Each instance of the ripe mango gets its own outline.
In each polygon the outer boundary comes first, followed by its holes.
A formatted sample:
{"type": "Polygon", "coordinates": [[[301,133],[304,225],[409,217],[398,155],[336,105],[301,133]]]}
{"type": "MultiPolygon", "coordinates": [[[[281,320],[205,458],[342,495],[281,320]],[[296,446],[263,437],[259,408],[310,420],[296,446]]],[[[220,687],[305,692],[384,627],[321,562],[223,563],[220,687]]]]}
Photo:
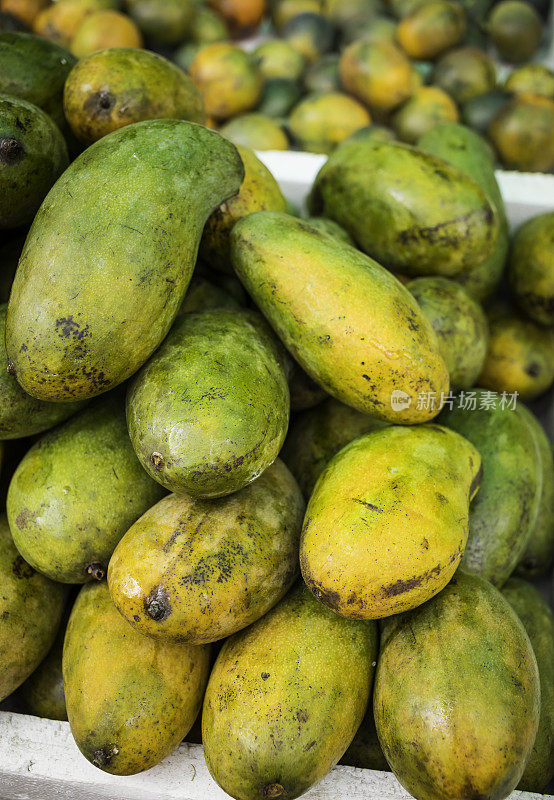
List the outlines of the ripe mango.
{"type": "Polygon", "coordinates": [[[337,399],[365,413],[402,423],[422,422],[432,418],[438,410],[417,408],[416,397],[420,392],[436,392],[440,404],[441,393],[449,391],[445,364],[439,355],[435,335],[410,293],[385,269],[368,257],[302,221],[285,214],[258,212],[238,221],[231,234],[231,257],[238,276],[292,355],[313,379],[337,399]],[[391,395],[396,391],[405,401],[397,412],[391,406],[391,395]]]}
{"type": "Polygon", "coordinates": [[[268,614],[250,627],[227,640],[214,665],[204,700],[202,719],[202,737],[207,765],[213,777],[225,791],[237,800],[257,800],[267,798],[293,800],[322,778],[335,765],[350,743],[366,710],[371,689],[377,649],[377,629],[375,623],[346,621],[315,601],[306,587],[300,583],[268,614]]]}
{"type": "Polygon", "coordinates": [[[44,400],[64,401],[90,398],[115,387],[139,369],[165,337],[184,298],[196,258],[201,232],[210,213],[239,188],[244,171],[237,150],[220,135],[194,123],[178,120],[153,120],[123,127],[93,144],[73,162],[45,199],[30,230],[12,288],[6,326],[6,347],[12,370],[27,393],[44,400]]]}
{"type": "Polygon", "coordinates": [[[316,598],[339,614],[352,619],[378,619],[417,607],[438,593],[449,581],[460,562],[468,536],[469,503],[477,491],[481,477],[481,458],[475,447],[462,437],[435,425],[406,428],[392,425],[359,437],[342,449],[329,463],[320,476],[307,507],[300,544],[300,563],[304,579],[316,598]]]}
{"type": "Polygon", "coordinates": [[[106,582],[84,586],[75,602],[68,625],[63,652],[63,675],[68,716],[72,734],[79,749],[92,764],[106,772],[119,775],[135,774],[153,767],[174,749],[189,731],[199,711],[209,672],[209,648],[155,641],[136,632],[118,612],[111,600],[106,582]]]}

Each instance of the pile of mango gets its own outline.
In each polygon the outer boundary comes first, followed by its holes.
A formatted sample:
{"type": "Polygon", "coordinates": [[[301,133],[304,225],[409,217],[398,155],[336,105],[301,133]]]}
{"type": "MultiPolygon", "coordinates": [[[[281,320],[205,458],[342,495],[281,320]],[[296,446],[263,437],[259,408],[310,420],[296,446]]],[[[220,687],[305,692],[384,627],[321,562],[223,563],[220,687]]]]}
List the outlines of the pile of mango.
{"type": "MultiPolygon", "coordinates": [[[[80,751],[95,767],[118,776],[139,773],[161,762],[182,740],[201,741],[213,779],[236,800],[291,800],[308,790],[338,763],[392,771],[417,800],[503,800],[515,787],[543,792],[554,774],[554,614],[532,581],[550,577],[554,561],[554,463],[551,442],[528,401],[554,415],[554,210],[530,219],[511,236],[488,142],[456,121],[438,124],[411,144],[396,142],[372,126],[339,143],[315,179],[305,209],[294,209],[255,152],[206,127],[206,94],[174,62],[143,48],[108,48],[80,58],[45,36],[11,30],[0,34],[0,495],[0,699],[43,718],[67,720],[80,751]]],[[[238,47],[231,54],[221,81],[231,74],[238,47]]]]}

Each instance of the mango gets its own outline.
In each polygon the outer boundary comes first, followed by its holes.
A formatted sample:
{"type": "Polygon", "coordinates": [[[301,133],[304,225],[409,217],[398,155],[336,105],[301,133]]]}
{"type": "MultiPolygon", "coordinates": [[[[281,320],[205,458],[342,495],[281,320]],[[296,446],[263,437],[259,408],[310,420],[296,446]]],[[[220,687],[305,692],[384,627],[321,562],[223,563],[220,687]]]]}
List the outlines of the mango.
{"type": "Polygon", "coordinates": [[[266,12],[266,0],[208,0],[210,5],[227,23],[234,37],[243,37],[252,32],[261,22],[266,12]]]}
{"type": "Polygon", "coordinates": [[[333,92],[341,90],[341,82],[339,70],[340,56],[334,53],[330,53],[323,56],[317,61],[309,66],[303,78],[303,86],[308,93],[323,92],[333,92]]]}
{"type": "Polygon", "coordinates": [[[504,0],[495,4],[487,20],[487,31],[501,59],[513,63],[522,63],[528,61],[536,52],[541,42],[543,35],[543,23],[539,15],[532,5],[518,0],[504,0]]]}
{"type": "Polygon", "coordinates": [[[127,532],[116,549],[110,562],[108,580],[111,596],[119,612],[141,633],[161,639],[203,644],[223,639],[251,624],[268,612],[286,593],[298,574],[298,552],[300,531],[305,507],[296,481],[283,463],[278,459],[251,485],[232,495],[218,500],[196,500],[187,495],[170,495],[145,513],[127,532]]]}
{"type": "Polygon", "coordinates": [[[328,396],[326,391],[304,371],[294,359],[290,358],[290,364],[288,373],[288,377],[291,405],[291,411],[301,411],[307,409],[312,408],[321,402],[328,396]]]}
{"type": "Polygon", "coordinates": [[[126,0],[126,6],[127,12],[143,33],[146,38],[160,44],[179,44],[191,28],[196,10],[194,0],[126,0]]]}
{"type": "Polygon", "coordinates": [[[345,143],[333,153],[318,173],[309,200],[310,213],[322,214],[337,221],[352,235],[360,248],[388,268],[412,275],[438,274],[449,277],[467,272],[490,255],[498,237],[498,224],[492,204],[479,185],[461,170],[440,159],[403,144],[365,140],[345,143]]]}
{"type": "Polygon", "coordinates": [[[418,89],[395,114],[393,118],[393,126],[398,138],[402,141],[414,144],[420,137],[440,124],[447,122],[458,122],[459,114],[456,104],[448,94],[439,87],[431,86],[423,86],[418,89]]]}
{"type": "Polygon", "coordinates": [[[19,554],[13,541],[5,514],[0,517],[0,573],[2,588],[0,599],[0,658],[2,666],[0,678],[0,700],[4,699],[26,680],[39,665],[53,644],[61,620],[65,596],[65,587],[48,579],[34,570],[19,554]]]}
{"type": "Polygon", "coordinates": [[[31,27],[38,14],[49,4],[49,0],[0,0],[0,10],[5,13],[13,14],[16,17],[24,22],[27,27],[31,27]]]}
{"type": "Polygon", "coordinates": [[[8,492],[7,508],[10,525],[16,546],[24,558],[41,573],[64,583],[83,583],[104,578],[110,557],[117,543],[135,520],[164,495],[163,489],[144,472],[134,454],[126,427],[124,411],[120,399],[111,397],[103,400],[41,438],[26,454],[13,475],[8,492]]]}
{"type": "Polygon", "coordinates": [[[225,308],[239,308],[240,305],[234,297],[223,288],[215,285],[209,281],[201,277],[193,277],[182,305],[178,313],[178,317],[186,313],[190,313],[207,309],[224,307],[225,308]]]}
{"type": "Polygon", "coordinates": [[[154,120],[129,125],[102,138],[76,159],[54,186],[33,221],[11,292],[6,325],[6,347],[11,370],[25,391],[41,400],[65,401],[90,398],[111,389],[136,372],[164,339],[184,298],[196,259],[200,236],[207,218],[223,201],[237,192],[243,176],[242,162],[234,146],[215,133],[192,123],[175,120],[154,120]]]}
{"type": "Polygon", "coordinates": [[[240,220],[231,232],[231,257],[239,278],[292,355],[313,379],[334,397],[355,408],[383,419],[407,423],[431,419],[439,410],[417,409],[414,401],[419,392],[434,391],[439,397],[449,389],[446,369],[437,349],[436,337],[413,298],[390,273],[365,255],[289,215],[267,212],[258,212],[240,220]],[[391,407],[391,397],[405,398],[397,412],[391,407]]]}
{"type": "Polygon", "coordinates": [[[500,160],[506,169],[528,172],[548,172],[554,168],[554,138],[551,133],[554,126],[554,99],[531,94],[520,94],[515,96],[508,102],[502,105],[490,123],[488,130],[488,135],[498,153],[500,160]]]}
{"type": "Polygon", "coordinates": [[[189,74],[203,96],[207,114],[217,120],[224,120],[253,109],[260,98],[263,86],[263,77],[256,59],[251,53],[247,53],[238,46],[227,42],[217,42],[202,47],[193,60],[189,69],[189,74]]]}
{"type": "Polygon", "coordinates": [[[306,11],[291,18],[283,25],[281,36],[293,46],[303,56],[307,63],[313,63],[332,49],[335,38],[335,29],[330,20],[321,13],[306,11]]]}
{"type": "MultiPolygon", "coordinates": [[[[13,376],[5,369],[0,372],[0,440],[15,439],[35,435],[51,428],[67,419],[83,407],[83,402],[63,403],[56,403],[41,401],[24,392],[13,376]]],[[[4,338],[7,305],[3,303],[0,307],[0,363],[4,365],[7,361],[4,338]]]]}
{"type": "Polygon", "coordinates": [[[64,47],[68,47],[71,41],[86,18],[95,12],[117,8],[119,0],[57,0],[51,4],[36,17],[33,26],[33,31],[39,35],[48,39],[64,47]]]}
{"type": "Polygon", "coordinates": [[[271,17],[276,29],[280,32],[287,21],[297,15],[308,12],[319,13],[322,11],[322,0],[276,0],[276,2],[270,4],[271,17]]]}
{"type": "Polygon", "coordinates": [[[418,278],[408,283],[407,288],[414,296],[436,333],[440,351],[449,372],[451,389],[455,390],[472,387],[480,373],[486,356],[489,335],[487,318],[482,308],[466,291],[462,286],[451,280],[437,276],[418,278]]]}
{"type": "Polygon", "coordinates": [[[189,120],[193,122],[204,123],[206,118],[201,96],[189,77],[180,69],[164,58],[149,51],[123,47],[112,47],[82,58],[73,68],[66,81],[64,92],[64,111],[74,133],[84,144],[89,145],[111,132],[126,125],[144,120],[165,118],[189,120]]]}
{"type": "Polygon", "coordinates": [[[399,781],[410,794],[419,800],[463,800],[480,797],[503,799],[509,795],[519,782],[535,738],[539,716],[540,689],[537,665],[527,634],[512,608],[499,592],[484,579],[458,572],[444,591],[423,606],[386,622],[383,630],[374,693],[374,704],[377,732],[386,758],[399,781]]]}
{"type": "Polygon", "coordinates": [[[408,56],[413,59],[432,60],[458,44],[463,39],[467,27],[465,13],[462,4],[449,0],[427,0],[427,2],[420,3],[411,11],[403,17],[399,23],[396,36],[399,43],[408,56]]]}
{"type": "Polygon", "coordinates": [[[265,79],[280,78],[299,80],[305,70],[305,60],[301,53],[288,42],[281,39],[270,39],[261,43],[253,50],[253,54],[257,61],[261,72],[265,79]]]}
{"type": "Polygon", "coordinates": [[[543,96],[554,100],[554,72],[545,65],[537,63],[530,63],[517,68],[511,72],[504,82],[504,90],[517,94],[534,94],[543,96]]]}
{"type": "Polygon", "coordinates": [[[371,118],[364,106],[353,98],[339,91],[319,92],[308,95],[297,104],[290,116],[288,124],[292,135],[302,149],[318,153],[329,153],[338,145],[350,136],[353,132],[370,124],[371,118]]]}
{"type": "Polygon", "coordinates": [[[310,498],[318,478],[334,455],[353,440],[362,435],[381,428],[385,423],[345,405],[332,398],[328,398],[314,409],[304,411],[295,417],[281,453],[281,457],[295,476],[306,499],[310,498]]]}
{"type": "Polygon", "coordinates": [[[189,731],[199,711],[209,672],[209,648],[157,641],[136,632],[119,613],[112,603],[106,582],[84,586],[77,598],[70,617],[63,651],[63,673],[68,717],[74,739],[82,754],[95,766],[111,774],[130,775],[152,768],[174,749],[189,731]]]}
{"type": "Polygon", "coordinates": [[[554,615],[551,609],[538,590],[526,581],[518,578],[510,578],[502,589],[502,593],[514,610],[522,623],[529,637],[537,662],[540,680],[541,698],[539,725],[533,747],[518,788],[523,791],[542,793],[554,776],[554,615]]]}
{"type": "Polygon", "coordinates": [[[434,67],[432,77],[432,83],[445,91],[459,104],[464,104],[473,98],[493,90],[496,85],[496,69],[493,59],[477,47],[466,46],[457,48],[448,52],[437,61],[434,67]]]}
{"type": "Polygon", "coordinates": [[[377,734],[374,717],[373,702],[370,703],[360,726],[351,744],[339,762],[344,765],[365,769],[390,772],[390,768],[383,753],[377,734]]]}
{"type": "Polygon", "coordinates": [[[289,140],[281,125],[274,119],[258,111],[242,115],[229,121],[219,129],[220,133],[238,146],[242,146],[254,150],[289,150],[289,140]]]}
{"type": "Polygon", "coordinates": [[[220,41],[228,40],[230,36],[228,25],[223,17],[211,8],[199,6],[194,14],[188,35],[194,43],[205,44],[220,41]]]}
{"type": "Polygon", "coordinates": [[[518,407],[518,411],[528,426],[538,448],[539,454],[539,471],[543,470],[539,504],[535,524],[532,528],[527,545],[516,567],[516,573],[530,579],[547,574],[550,570],[554,561],[554,457],[551,444],[542,425],[532,412],[521,402],[518,407]]]}
{"type": "Polygon", "coordinates": [[[25,711],[33,716],[60,721],[67,721],[67,714],[62,669],[62,658],[67,619],[65,618],[60,626],[55,640],[48,653],[37,668],[22,685],[17,692],[17,697],[23,704],[25,711]]]}
{"type": "Polygon", "coordinates": [[[364,715],[370,694],[377,649],[377,630],[375,624],[354,622],[339,617],[315,601],[306,587],[300,583],[265,617],[226,641],[212,670],[203,706],[202,737],[207,765],[212,776],[227,793],[238,800],[257,800],[261,798],[296,798],[318,781],[334,766],[349,745],[364,715]]]}
{"type": "Polygon", "coordinates": [[[354,246],[354,243],[348,232],[337,223],[330,219],[323,217],[307,217],[306,220],[311,226],[316,228],[320,231],[329,235],[346,244],[354,246]]]}
{"type": "Polygon", "coordinates": [[[392,41],[374,41],[362,38],[349,45],[342,53],[339,65],[340,77],[345,90],[376,111],[387,112],[393,109],[409,98],[412,92],[412,73],[410,63],[407,57],[392,41]]]}
{"type": "Polygon", "coordinates": [[[511,95],[503,89],[495,89],[475,97],[463,104],[461,111],[464,124],[482,135],[486,135],[492,121],[498,112],[507,104],[511,97],[511,95]]]}
{"type": "Polygon", "coordinates": [[[339,614],[351,619],[379,619],[417,607],[441,591],[453,575],[461,560],[468,536],[469,503],[479,488],[481,477],[481,456],[469,441],[440,426],[403,427],[391,426],[361,436],[348,444],[328,463],[317,482],[308,504],[300,543],[300,564],[303,577],[316,598],[339,614]]]}
{"type": "Polygon", "coordinates": [[[541,325],[554,326],[554,211],[531,218],[519,228],[514,237],[508,268],[508,275],[511,288],[516,300],[527,316],[541,325]]]}
{"type": "Polygon", "coordinates": [[[483,461],[483,475],[480,490],[470,509],[469,522],[469,537],[462,561],[463,569],[483,577],[497,586],[502,586],[515,568],[525,550],[536,522],[539,507],[542,479],[538,447],[523,415],[500,396],[491,391],[477,390],[460,403],[460,399],[451,409],[445,409],[439,418],[440,423],[461,434],[477,448],[483,461]]]}
{"type": "Polygon", "coordinates": [[[129,389],[127,401],[127,419],[130,437],[137,456],[146,471],[167,489],[200,498],[219,497],[241,489],[260,475],[277,457],[285,437],[289,418],[289,390],[278,347],[261,317],[253,312],[219,308],[185,315],[178,321],[162,346],[136,377],[129,389]]]}
{"type": "Polygon", "coordinates": [[[141,32],[134,22],[127,16],[117,11],[107,10],[97,12],[86,17],[79,27],[75,35],[71,40],[70,45],[71,52],[80,59],[99,50],[118,47],[139,48],[143,46],[143,40],[141,32]]]}
{"type": "MultiPolygon", "coordinates": [[[[299,100],[302,94],[301,89],[297,81],[285,78],[270,78],[265,81],[261,96],[257,106],[257,111],[278,121],[286,117],[299,100]]],[[[287,150],[288,148],[288,137],[287,139],[287,150]]]]}

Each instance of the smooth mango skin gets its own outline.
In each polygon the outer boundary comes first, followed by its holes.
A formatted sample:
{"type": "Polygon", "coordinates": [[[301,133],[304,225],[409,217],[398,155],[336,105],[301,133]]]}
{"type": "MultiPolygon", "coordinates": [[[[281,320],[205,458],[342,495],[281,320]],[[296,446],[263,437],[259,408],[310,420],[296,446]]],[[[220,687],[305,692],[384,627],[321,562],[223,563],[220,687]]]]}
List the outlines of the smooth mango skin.
{"type": "Polygon", "coordinates": [[[0,662],[2,666],[0,674],[0,702],[12,693],[38,666],[49,650],[55,638],[62,616],[66,588],[50,580],[37,572],[21,557],[14,544],[5,514],[0,515],[0,578],[2,587],[0,591],[0,662]]]}
{"type": "Polygon", "coordinates": [[[330,219],[323,217],[309,217],[305,220],[311,225],[319,230],[332,236],[344,243],[354,246],[354,242],[348,232],[337,223],[330,219]]]}
{"type": "Polygon", "coordinates": [[[554,776],[554,615],[551,609],[538,590],[528,582],[519,578],[510,578],[502,589],[502,593],[514,610],[521,621],[529,637],[537,662],[540,680],[541,698],[539,725],[532,751],[518,786],[521,791],[542,793],[554,776]]]}
{"type": "Polygon", "coordinates": [[[490,202],[481,188],[463,172],[442,160],[404,144],[366,140],[346,142],[332,154],[317,176],[308,200],[310,212],[334,219],[350,233],[360,248],[388,268],[412,275],[440,274],[449,277],[468,271],[491,253],[498,235],[498,223],[490,202]]]}
{"type": "Polygon", "coordinates": [[[377,732],[386,758],[399,781],[409,793],[419,800],[467,800],[471,798],[502,800],[510,794],[520,780],[536,734],[539,716],[540,691],[537,664],[527,634],[510,605],[494,587],[484,579],[459,572],[440,594],[419,608],[386,622],[383,630],[374,693],[374,706],[377,732]]]}
{"type": "Polygon", "coordinates": [[[207,766],[212,776],[225,791],[237,800],[258,800],[262,798],[296,798],[326,775],[346,750],[360,724],[368,703],[377,651],[377,629],[375,624],[345,620],[315,601],[306,587],[299,583],[274,609],[253,625],[226,641],[213,667],[204,701],[202,719],[202,738],[207,766]]]}
{"type": "Polygon", "coordinates": [[[105,135],[126,125],[145,120],[162,118],[183,119],[203,124],[206,118],[203,101],[199,92],[188,76],[179,68],[163,57],[149,51],[127,47],[115,47],[99,51],[80,59],[68,76],[64,90],[64,112],[77,138],[88,146],[105,135]]]}
{"type": "Polygon", "coordinates": [[[438,276],[417,278],[406,285],[414,296],[436,333],[440,351],[449,372],[451,389],[455,390],[472,387],[481,371],[486,355],[489,335],[487,318],[482,308],[461,285],[452,280],[438,276]]]}
{"type": "Polygon", "coordinates": [[[538,63],[529,63],[515,69],[509,74],[504,83],[504,89],[515,94],[535,94],[554,99],[554,73],[548,66],[538,63]]]}
{"type": "Polygon", "coordinates": [[[127,420],[131,441],[140,462],[151,477],[171,491],[190,494],[198,498],[219,497],[241,489],[260,475],[277,457],[285,438],[289,420],[290,400],[288,385],[279,350],[271,331],[256,312],[220,308],[185,315],[178,321],[162,346],[136,377],[129,389],[127,399],[127,420]]]}
{"type": "Polygon", "coordinates": [[[233,265],[241,281],[287,348],[308,374],[330,394],[350,406],[383,419],[405,424],[427,421],[439,410],[417,409],[416,397],[420,392],[436,391],[438,399],[449,391],[447,371],[438,351],[435,334],[411,295],[387,270],[355,249],[336,240],[306,223],[285,214],[259,212],[240,220],[231,232],[231,253],[233,265]],[[406,393],[413,402],[399,411],[391,409],[391,393],[395,390],[406,393]]]}
{"type": "Polygon", "coordinates": [[[415,144],[420,137],[440,124],[447,122],[457,122],[459,118],[459,113],[456,103],[443,89],[435,86],[420,86],[394,115],[392,122],[395,132],[401,141],[415,144]]]}
{"type": "Polygon", "coordinates": [[[496,67],[492,57],[475,46],[463,46],[446,53],[435,65],[433,71],[432,83],[447,91],[458,104],[463,104],[475,97],[495,89],[496,83],[496,67]]]}
{"type": "Polygon", "coordinates": [[[62,130],[65,122],[63,110],[63,87],[68,74],[76,62],[76,58],[66,50],[53,42],[31,34],[6,32],[0,34],[0,61],[2,68],[0,75],[0,92],[15,96],[32,103],[45,111],[62,130]]]}
{"type": "Polygon", "coordinates": [[[358,101],[341,91],[321,91],[309,94],[296,105],[289,117],[288,126],[294,138],[302,149],[318,153],[329,153],[354,132],[369,125],[371,121],[370,115],[364,106],[358,101]]]}
{"type": "Polygon", "coordinates": [[[237,149],[244,165],[244,178],[237,194],[220,205],[209,218],[205,226],[200,247],[200,255],[214,268],[231,272],[230,257],[230,237],[231,231],[236,222],[249,214],[259,211],[270,211],[285,212],[287,208],[286,200],[276,180],[270,171],[257,157],[251,148],[238,145],[237,149]]]}
{"type": "Polygon", "coordinates": [[[123,127],[93,144],[72,163],[49,193],[33,222],[19,263],[9,303],[6,330],[6,349],[19,383],[30,394],[42,400],[64,401],[90,398],[107,391],[135,373],[164,339],[182,302],[193,270],[203,227],[211,212],[239,189],[244,170],[235,147],[218,134],[199,125],[179,120],[152,120],[123,127]]]}
{"type": "Polygon", "coordinates": [[[196,500],[187,495],[169,495],[145,513],[130,529],[118,545],[110,561],[108,580],[111,596],[118,609],[139,632],[162,639],[202,644],[220,640],[251,624],[268,612],[285,594],[298,574],[298,553],[300,532],[305,506],[297,483],[283,462],[278,459],[253,484],[230,496],[214,500],[196,500]]]}
{"type": "Polygon", "coordinates": [[[524,553],[537,519],[542,485],[542,475],[538,447],[525,419],[518,411],[501,407],[501,396],[484,390],[475,390],[475,407],[460,408],[457,402],[452,409],[445,409],[439,418],[439,422],[462,435],[476,447],[482,458],[483,474],[479,493],[471,505],[469,517],[469,537],[462,561],[463,570],[481,576],[499,587],[503,585],[524,553]]]}
{"type": "Polygon", "coordinates": [[[462,4],[445,0],[430,0],[424,4],[420,4],[402,18],[398,25],[396,37],[400,45],[410,58],[422,60],[432,60],[459,43],[463,38],[466,32],[466,18],[462,4]]]}
{"type": "Polygon", "coordinates": [[[542,469],[542,484],[538,512],[526,548],[521,556],[516,569],[517,574],[530,579],[543,575],[549,572],[554,561],[554,457],[551,444],[541,423],[527,407],[520,403],[517,410],[527,424],[538,448],[540,469],[542,469]]]}
{"type": "Polygon", "coordinates": [[[67,721],[67,714],[62,669],[62,657],[66,626],[62,621],[55,640],[47,655],[40,664],[18,690],[18,698],[23,702],[26,712],[34,716],[52,720],[67,721]]]}
{"type": "Polygon", "coordinates": [[[289,140],[280,122],[263,113],[256,111],[233,118],[219,129],[220,133],[231,141],[237,146],[247,147],[257,151],[272,150],[289,150],[289,140]]]}
{"type": "Polygon", "coordinates": [[[30,223],[44,198],[56,180],[69,163],[66,143],[59,129],[49,116],[38,107],[24,100],[10,95],[0,94],[0,230],[13,228],[30,223]]]}
{"type": "Polygon", "coordinates": [[[471,443],[443,427],[427,425],[408,428],[392,426],[363,435],[346,446],[330,461],[320,476],[309,501],[303,526],[300,547],[300,564],[303,577],[316,598],[339,614],[352,619],[379,619],[417,607],[441,591],[458,568],[467,540],[469,504],[478,489],[481,476],[481,457],[471,443]]]}
{"type": "Polygon", "coordinates": [[[297,480],[305,498],[309,498],[320,475],[332,457],[353,440],[362,435],[381,428],[385,423],[341,403],[333,398],[329,398],[314,409],[303,411],[294,418],[282,451],[281,456],[297,480]]]}
{"type": "Polygon", "coordinates": [[[45,434],[27,453],[15,471],[9,486],[7,504],[8,518],[15,543],[22,556],[37,570],[55,580],[65,583],[83,583],[104,577],[110,556],[123,535],[139,516],[163,496],[164,490],[144,472],[133,451],[125,423],[125,416],[120,399],[109,397],[94,405],[63,425],[45,434]]]}
{"type": "Polygon", "coordinates": [[[340,79],[345,90],[377,112],[388,112],[408,99],[412,92],[412,73],[409,60],[400,48],[391,41],[373,41],[364,37],[351,43],[342,53],[339,64],[340,79]]]}
{"type": "Polygon", "coordinates": [[[554,211],[532,218],[520,227],[514,238],[508,268],[508,276],[513,293],[522,310],[537,323],[548,326],[554,326],[554,211]]]}
{"type": "Polygon", "coordinates": [[[189,731],[199,711],[209,672],[209,648],[158,641],[137,633],[119,613],[111,600],[106,582],[84,586],[74,605],[66,633],[63,656],[63,675],[68,716],[72,734],[80,751],[93,765],[111,774],[124,775],[135,774],[153,767],[174,749],[189,731]]]}
{"type": "Polygon", "coordinates": [[[139,27],[146,37],[158,43],[171,44],[177,44],[181,42],[190,29],[193,22],[194,16],[197,12],[193,0],[126,0],[125,4],[127,12],[139,27]]]}
{"type": "Polygon", "coordinates": [[[454,123],[447,123],[437,126],[419,139],[417,146],[421,149],[452,164],[463,171],[479,185],[485,193],[496,215],[498,222],[498,238],[490,255],[478,263],[468,272],[456,276],[456,280],[476,299],[481,301],[487,299],[497,286],[501,278],[506,262],[509,245],[509,227],[503,199],[496,179],[494,157],[489,144],[479,135],[465,126],[454,123]]]}
{"type": "MultiPolygon", "coordinates": [[[[83,402],[67,403],[56,403],[41,401],[24,392],[14,377],[4,368],[0,372],[0,440],[16,439],[34,435],[43,432],[65,420],[83,407],[83,402]]],[[[4,336],[7,304],[1,304],[0,309],[0,364],[6,365],[7,359],[4,336]]]]}

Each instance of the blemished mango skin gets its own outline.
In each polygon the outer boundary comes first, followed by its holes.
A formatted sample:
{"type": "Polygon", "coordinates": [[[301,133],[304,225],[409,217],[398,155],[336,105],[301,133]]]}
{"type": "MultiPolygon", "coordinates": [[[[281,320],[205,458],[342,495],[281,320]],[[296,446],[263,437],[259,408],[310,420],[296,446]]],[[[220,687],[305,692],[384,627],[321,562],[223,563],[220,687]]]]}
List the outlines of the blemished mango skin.
{"type": "Polygon", "coordinates": [[[387,760],[399,781],[409,793],[420,800],[466,800],[471,797],[501,800],[509,795],[519,782],[535,738],[539,717],[540,688],[537,664],[527,634],[510,605],[487,580],[459,571],[440,594],[419,608],[388,620],[383,629],[374,693],[374,706],[377,732],[387,760]]]}
{"type": "Polygon", "coordinates": [[[259,211],[239,221],[231,232],[231,257],[237,274],[282,341],[306,372],[331,395],[362,412],[387,420],[407,424],[430,420],[439,411],[417,407],[416,397],[422,392],[435,392],[439,402],[442,392],[448,394],[448,374],[438,350],[435,334],[411,295],[388,271],[362,253],[290,215],[259,211]],[[395,389],[407,395],[406,405],[397,412],[391,406],[391,394],[395,389]]]}
{"type": "Polygon", "coordinates": [[[213,667],[204,702],[202,718],[202,737],[207,765],[213,777],[225,791],[237,800],[258,800],[262,798],[296,798],[318,781],[335,765],[349,745],[366,710],[372,683],[377,650],[377,628],[374,623],[354,622],[341,618],[316,601],[305,586],[298,584],[277,606],[259,621],[226,641],[213,667]]]}
{"type": "Polygon", "coordinates": [[[285,438],[289,419],[290,395],[278,343],[261,316],[253,311],[218,308],[181,316],[162,346],[135,378],[129,389],[127,399],[127,420],[130,438],[139,461],[152,478],[171,491],[205,498],[222,496],[241,489],[260,475],[277,457],[285,438]]]}
{"type": "Polygon", "coordinates": [[[494,393],[478,389],[475,394],[475,407],[445,409],[439,418],[440,423],[458,432],[476,447],[482,457],[483,473],[480,490],[470,508],[469,523],[469,537],[462,561],[463,570],[483,577],[497,586],[502,586],[512,572],[523,555],[537,520],[542,484],[542,469],[538,447],[532,432],[520,411],[501,407],[501,397],[494,393]]]}
{"type": "Polygon", "coordinates": [[[44,435],[25,455],[15,471],[9,486],[7,503],[8,515],[14,540],[23,557],[37,570],[55,580],[65,583],[83,583],[105,576],[109,560],[116,545],[132,523],[166,492],[144,472],[133,451],[127,430],[122,399],[109,397],[86,409],[73,419],[44,435]]]}
{"type": "Polygon", "coordinates": [[[42,400],[64,401],[89,398],[110,390],[135,372],[164,339],[184,298],[195,262],[203,226],[211,212],[239,189],[244,170],[236,148],[218,134],[194,123],[178,120],[152,120],[126,126],[100,139],[79,156],[57,181],[37,213],[26,242],[12,288],[6,323],[6,346],[11,369],[26,392],[42,400]]]}
{"type": "Polygon", "coordinates": [[[225,638],[259,619],[282,598],[298,575],[298,553],[300,532],[305,506],[297,483],[285,465],[278,459],[251,485],[225,498],[217,500],[195,500],[187,495],[170,495],[145,513],[130,529],[119,544],[110,561],[108,580],[111,596],[120,612],[139,632],[165,640],[183,641],[193,644],[204,644],[225,638]]]}
{"type": "Polygon", "coordinates": [[[531,753],[518,787],[522,791],[542,793],[554,776],[554,615],[550,607],[536,587],[522,579],[511,577],[503,587],[501,592],[515,611],[522,623],[529,637],[537,662],[540,677],[541,699],[539,726],[531,753]]]}
{"type": "Polygon", "coordinates": [[[55,638],[62,616],[66,588],[50,580],[36,571],[21,557],[13,541],[6,517],[3,513],[0,517],[0,575],[2,587],[0,597],[0,655],[2,666],[0,677],[0,700],[4,699],[28,678],[47,654],[55,638]]]}
{"type": "Polygon", "coordinates": [[[405,144],[366,140],[346,142],[333,153],[318,173],[308,200],[310,212],[333,218],[349,232],[362,250],[390,269],[412,275],[440,274],[449,277],[468,271],[491,253],[498,237],[498,221],[491,204],[481,187],[464,172],[440,159],[405,144]]]}
{"type": "Polygon", "coordinates": [[[361,436],[342,449],[329,463],[321,475],[309,500],[301,536],[300,559],[302,575],[316,598],[341,615],[353,619],[379,619],[414,608],[428,600],[444,588],[459,565],[468,536],[469,504],[478,489],[481,476],[481,456],[467,440],[442,427],[428,425],[408,428],[392,426],[361,436]]]}
{"type": "Polygon", "coordinates": [[[68,716],[72,734],[80,751],[93,765],[106,772],[118,775],[130,775],[152,768],[174,749],[189,731],[199,711],[209,672],[209,648],[157,641],[136,632],[119,613],[111,600],[106,581],[85,586],[75,601],[65,637],[63,656],[63,676],[68,716]]]}
{"type": "Polygon", "coordinates": [[[534,217],[521,226],[515,235],[508,267],[508,275],[511,287],[519,305],[529,317],[541,325],[554,326],[554,211],[534,217]]]}

